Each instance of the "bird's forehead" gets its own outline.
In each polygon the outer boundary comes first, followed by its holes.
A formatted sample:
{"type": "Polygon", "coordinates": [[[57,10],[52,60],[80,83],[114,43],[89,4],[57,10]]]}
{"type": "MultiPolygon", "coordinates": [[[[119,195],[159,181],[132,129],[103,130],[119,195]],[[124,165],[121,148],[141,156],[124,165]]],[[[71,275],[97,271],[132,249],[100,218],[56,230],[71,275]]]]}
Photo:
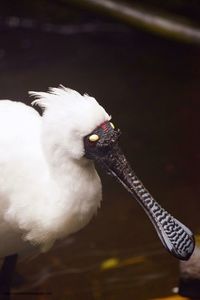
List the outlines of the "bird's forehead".
{"type": "MultiPolygon", "coordinates": [[[[96,99],[85,94],[83,96],[77,92],[73,90],[61,86],[58,88],[54,88],[50,89],[49,93],[37,92],[31,92],[29,93],[37,99],[33,102],[46,110],[44,115],[45,119],[53,120],[55,124],[59,125],[70,133],[75,131],[83,136],[88,134],[94,130],[99,126],[110,119],[110,117],[105,110],[96,100],[96,99]]],[[[106,128],[104,124],[102,128],[106,128]]]]}
{"type": "Polygon", "coordinates": [[[105,121],[107,122],[103,122],[99,127],[105,132],[108,132],[109,131],[111,126],[110,125],[108,121],[105,121]]]}
{"type": "Polygon", "coordinates": [[[95,128],[94,132],[98,134],[99,132],[104,133],[106,133],[104,134],[108,133],[113,130],[113,127],[111,125],[110,120],[107,120],[105,121],[95,128]]]}
{"type": "Polygon", "coordinates": [[[78,122],[80,127],[83,131],[84,135],[86,135],[92,132],[98,128],[102,130],[108,130],[109,126],[107,123],[111,118],[106,112],[103,107],[98,104],[94,106],[89,108],[88,110],[84,110],[80,111],[80,115],[78,112],[77,117],[78,115],[77,122],[78,122]]]}

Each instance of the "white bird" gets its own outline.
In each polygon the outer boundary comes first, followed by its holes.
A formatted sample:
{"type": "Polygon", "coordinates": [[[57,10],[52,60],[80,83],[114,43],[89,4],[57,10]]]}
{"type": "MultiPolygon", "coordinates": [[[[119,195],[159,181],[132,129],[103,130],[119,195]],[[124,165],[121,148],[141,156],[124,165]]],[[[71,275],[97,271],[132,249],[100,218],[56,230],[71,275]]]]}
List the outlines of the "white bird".
{"type": "Polygon", "coordinates": [[[102,198],[102,191],[101,182],[94,165],[94,160],[99,161],[108,172],[118,179],[125,187],[139,202],[152,221],[163,244],[172,254],[181,259],[188,259],[192,253],[194,248],[193,236],[190,230],[170,215],[158,205],[133,172],[119,148],[118,143],[119,132],[110,121],[111,118],[95,99],[86,94],[82,96],[76,91],[61,86],[57,88],[51,88],[48,93],[40,92],[30,92],[36,99],[32,104],[40,106],[43,110],[42,116],[33,108],[22,103],[8,100],[0,100],[0,241],[0,257],[11,255],[15,253],[22,253],[28,249],[36,247],[45,252],[53,245],[56,240],[63,238],[77,231],[86,225],[97,211],[102,198]]]}

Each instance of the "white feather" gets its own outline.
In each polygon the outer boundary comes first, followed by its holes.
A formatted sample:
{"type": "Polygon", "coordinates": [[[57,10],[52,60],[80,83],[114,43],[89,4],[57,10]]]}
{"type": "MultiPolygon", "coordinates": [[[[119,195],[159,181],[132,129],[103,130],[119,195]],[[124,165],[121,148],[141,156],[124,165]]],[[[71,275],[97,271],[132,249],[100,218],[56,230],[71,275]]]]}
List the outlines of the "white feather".
{"type": "Polygon", "coordinates": [[[92,162],[84,158],[83,137],[91,132],[102,123],[110,119],[108,115],[95,99],[86,95],[82,96],[76,91],[61,86],[57,88],[51,88],[49,93],[37,92],[29,92],[37,99],[32,102],[45,110],[42,117],[32,108],[22,103],[6,100],[0,101],[0,241],[0,257],[25,250],[31,245],[38,245],[42,251],[46,251],[57,239],[62,238],[78,230],[87,224],[97,210],[101,200],[101,184],[92,162]]]}

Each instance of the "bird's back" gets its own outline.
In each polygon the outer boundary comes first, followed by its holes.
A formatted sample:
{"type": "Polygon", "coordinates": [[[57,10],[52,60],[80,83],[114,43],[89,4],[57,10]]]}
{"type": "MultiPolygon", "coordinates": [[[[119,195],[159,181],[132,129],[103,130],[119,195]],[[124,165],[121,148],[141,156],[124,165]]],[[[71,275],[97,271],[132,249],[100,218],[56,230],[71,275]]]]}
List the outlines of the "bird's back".
{"type": "MultiPolygon", "coordinates": [[[[16,142],[15,151],[17,146],[20,148],[35,138],[38,138],[38,134],[40,127],[41,118],[37,111],[30,107],[20,102],[16,102],[8,100],[1,100],[0,103],[0,145],[2,147],[9,146],[9,142],[12,146],[14,141],[16,142]]],[[[1,155],[0,158],[1,160],[1,155]]]]}
{"type": "Polygon", "coordinates": [[[41,117],[34,109],[22,103],[8,100],[1,100],[0,103],[0,240],[1,238],[0,256],[6,255],[12,253],[12,247],[16,249],[22,247],[18,232],[6,221],[6,217],[5,215],[13,196],[16,192],[23,193],[23,187],[25,190],[26,179],[29,175],[30,163],[34,164],[34,162],[40,160],[41,156],[40,135],[41,117]]]}
{"type": "Polygon", "coordinates": [[[2,100],[0,103],[0,196],[5,187],[17,181],[17,175],[23,174],[23,169],[30,164],[30,159],[34,162],[35,159],[39,159],[41,156],[41,144],[40,140],[41,128],[41,118],[39,114],[32,108],[22,103],[6,100],[2,100]]]}

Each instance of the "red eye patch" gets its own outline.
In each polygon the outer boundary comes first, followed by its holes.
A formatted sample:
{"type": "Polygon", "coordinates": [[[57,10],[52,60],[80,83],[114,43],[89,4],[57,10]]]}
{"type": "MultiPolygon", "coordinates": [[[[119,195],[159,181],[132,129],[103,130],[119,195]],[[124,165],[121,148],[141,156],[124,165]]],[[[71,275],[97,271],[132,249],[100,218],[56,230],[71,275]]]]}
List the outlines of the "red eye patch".
{"type": "Polygon", "coordinates": [[[104,132],[108,132],[110,129],[110,124],[108,121],[103,123],[99,126],[103,129],[104,132]]]}

